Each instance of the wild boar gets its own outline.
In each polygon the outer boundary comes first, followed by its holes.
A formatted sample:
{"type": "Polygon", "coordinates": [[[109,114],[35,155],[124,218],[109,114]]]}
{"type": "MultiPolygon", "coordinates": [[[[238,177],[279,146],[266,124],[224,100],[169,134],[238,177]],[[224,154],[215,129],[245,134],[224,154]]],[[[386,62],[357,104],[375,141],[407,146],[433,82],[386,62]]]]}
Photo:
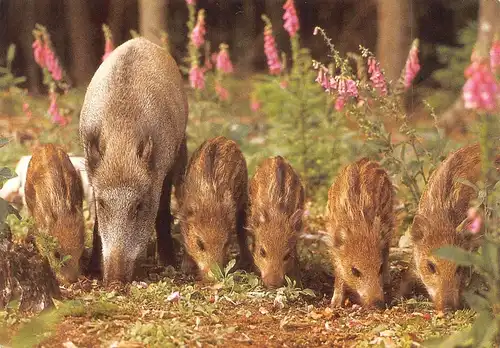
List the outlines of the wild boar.
{"type": "Polygon", "coordinates": [[[248,176],[245,158],[235,142],[224,137],[220,136],[203,142],[194,152],[189,162],[184,179],[182,198],[182,204],[179,208],[179,214],[180,228],[184,243],[185,249],[183,264],[184,270],[198,270],[206,280],[214,264],[223,268],[227,262],[227,252],[232,238],[236,234],[240,250],[239,267],[251,267],[251,256],[247,244],[245,227],[246,223],[246,211],[248,204],[248,176]]]}
{"type": "Polygon", "coordinates": [[[343,168],[328,192],[328,228],[332,244],[332,257],[335,278],[334,293],[331,301],[333,306],[343,306],[348,293],[354,295],[354,301],[362,305],[383,307],[388,298],[390,278],[388,263],[388,258],[390,242],[394,227],[393,204],[393,186],[385,170],[377,163],[363,158],[343,168]]]}
{"type": "Polygon", "coordinates": [[[59,147],[49,143],[36,148],[28,166],[25,187],[25,198],[28,209],[34,219],[37,229],[42,233],[47,233],[56,238],[60,247],[54,251],[54,257],[60,260],[66,256],[71,256],[62,266],[60,279],[64,282],[75,282],[81,271],[80,259],[84,250],[84,240],[83,191],[81,180],[67,154],[59,147]]]}
{"type": "MultiPolygon", "coordinates": [[[[481,171],[481,156],[479,144],[471,144],[451,153],[447,157],[432,174],[422,195],[419,204],[411,229],[411,237],[413,245],[415,272],[425,287],[437,310],[456,309],[460,304],[460,293],[466,279],[466,269],[459,267],[452,261],[443,259],[433,255],[433,251],[446,245],[458,246],[468,250],[475,250],[479,243],[481,236],[463,232],[457,232],[457,228],[466,218],[471,199],[475,197],[475,190],[467,185],[457,181],[457,179],[465,179],[473,183],[478,181],[481,171]]],[[[500,163],[500,156],[496,161],[500,163]]]]}
{"type": "Polygon", "coordinates": [[[172,184],[183,171],[180,167],[185,161],[186,152],[185,135],[188,111],[187,100],[181,75],[175,61],[165,49],[141,37],[129,40],[116,48],[98,68],[87,89],[81,112],[79,130],[83,146],[89,180],[94,192],[96,214],[93,252],[90,265],[90,272],[100,270],[102,249],[103,276],[105,285],[115,281],[128,282],[133,278],[137,257],[145,252],[152,231],[156,229],[158,258],[161,264],[174,264],[175,258],[170,230],[171,226],[170,200],[172,184]]]}
{"type": "Polygon", "coordinates": [[[253,238],[252,245],[253,258],[256,266],[260,272],[264,285],[271,288],[283,286],[286,275],[300,282],[299,262],[296,247],[297,241],[302,228],[302,221],[304,205],[304,190],[299,176],[288,162],[280,156],[265,159],[258,167],[250,183],[249,191],[250,201],[249,228],[253,238]]]}

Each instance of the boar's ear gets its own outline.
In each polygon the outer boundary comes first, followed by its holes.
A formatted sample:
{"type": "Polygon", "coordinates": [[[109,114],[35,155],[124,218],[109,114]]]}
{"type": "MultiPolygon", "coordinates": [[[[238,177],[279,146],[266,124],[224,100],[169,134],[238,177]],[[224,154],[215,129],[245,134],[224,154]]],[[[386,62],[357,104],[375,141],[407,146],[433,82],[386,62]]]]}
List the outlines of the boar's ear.
{"type": "Polygon", "coordinates": [[[425,217],[419,214],[416,214],[414,218],[412,226],[411,225],[410,235],[413,242],[417,242],[421,240],[424,236],[424,232],[428,225],[427,221],[425,217]]]}
{"type": "Polygon", "coordinates": [[[302,229],[302,220],[304,212],[304,210],[300,209],[298,209],[298,210],[294,212],[290,218],[290,221],[294,230],[298,232],[302,229]]]}
{"type": "Polygon", "coordinates": [[[148,136],[148,138],[144,140],[141,140],[137,148],[137,156],[150,168],[152,168],[154,162],[153,159],[153,140],[151,136],[148,136]]]}

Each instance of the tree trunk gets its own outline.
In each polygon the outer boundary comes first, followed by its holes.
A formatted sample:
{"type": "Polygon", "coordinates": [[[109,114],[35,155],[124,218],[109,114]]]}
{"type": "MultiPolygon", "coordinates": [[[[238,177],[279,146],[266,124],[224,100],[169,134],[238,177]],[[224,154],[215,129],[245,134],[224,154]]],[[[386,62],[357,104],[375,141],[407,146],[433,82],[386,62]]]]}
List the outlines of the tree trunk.
{"type": "Polygon", "coordinates": [[[122,31],[125,17],[125,12],[127,5],[128,0],[110,0],[109,5],[108,24],[110,29],[113,36],[113,40],[116,47],[121,43],[123,39],[123,35],[122,31]]]}
{"type": "Polygon", "coordinates": [[[378,0],[377,9],[378,34],[377,43],[377,56],[388,80],[397,81],[405,64],[412,38],[413,14],[412,0],[378,0]]]}
{"type": "Polygon", "coordinates": [[[161,31],[165,31],[167,27],[167,12],[168,0],[138,0],[139,24],[139,33],[149,40],[161,46],[161,31]]]}
{"type": "Polygon", "coordinates": [[[256,54],[260,52],[256,48],[254,44],[257,41],[255,37],[255,31],[256,27],[255,24],[256,6],[253,0],[243,0],[243,12],[240,19],[238,15],[235,17],[236,23],[242,23],[236,27],[234,51],[237,55],[237,59],[240,71],[251,71],[253,68],[253,64],[256,54]]]}
{"type": "MultiPolygon", "coordinates": [[[[24,1],[11,1],[8,10],[8,18],[7,30],[18,34],[15,36],[7,39],[14,39],[16,44],[16,55],[15,60],[20,60],[24,61],[24,67],[22,74],[26,76],[29,85],[29,89],[35,94],[40,92],[40,82],[41,82],[39,69],[34,60],[32,49],[32,44],[33,40],[32,31],[35,25],[35,10],[36,0],[28,0],[24,1]],[[17,13],[22,13],[22,16],[14,15],[17,13]]],[[[8,45],[6,45],[2,54],[5,54],[8,45]]]]}
{"type": "MultiPolygon", "coordinates": [[[[486,0],[481,0],[478,15],[478,30],[476,42],[476,48],[478,53],[482,56],[488,56],[490,47],[492,43],[495,33],[500,34],[500,4],[498,1],[486,0]]],[[[460,127],[463,133],[466,130],[465,125],[466,121],[465,120],[469,112],[465,108],[461,93],[456,101],[441,115],[439,125],[444,128],[447,134],[460,127]]]]}
{"type": "Polygon", "coordinates": [[[97,64],[94,54],[94,50],[92,46],[92,38],[91,33],[93,32],[90,20],[90,14],[87,1],[83,0],[72,0],[70,1],[64,1],[65,6],[67,31],[70,37],[70,44],[72,55],[70,65],[70,74],[75,85],[86,85],[92,77],[97,64]]]}

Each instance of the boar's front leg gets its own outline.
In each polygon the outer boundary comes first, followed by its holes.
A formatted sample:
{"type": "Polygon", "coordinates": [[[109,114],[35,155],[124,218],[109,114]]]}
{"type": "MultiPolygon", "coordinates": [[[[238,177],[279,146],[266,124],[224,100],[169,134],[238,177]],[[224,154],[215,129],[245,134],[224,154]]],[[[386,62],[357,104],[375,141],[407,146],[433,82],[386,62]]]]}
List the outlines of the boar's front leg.
{"type": "Polygon", "coordinates": [[[172,182],[172,173],[168,173],[164,179],[156,221],[157,248],[157,252],[160,264],[164,266],[169,265],[174,265],[175,261],[175,255],[172,237],[171,236],[171,227],[172,217],[170,209],[172,182]]]}
{"type": "MultiPolygon", "coordinates": [[[[102,243],[101,238],[98,231],[98,223],[97,214],[95,214],[95,217],[93,231],[93,235],[92,250],[90,259],[88,264],[87,271],[88,274],[97,277],[101,277],[102,273],[102,243]]],[[[95,206],[93,211],[96,212],[95,206]]]]}
{"type": "Polygon", "coordinates": [[[344,304],[346,296],[346,290],[345,285],[343,279],[336,275],[335,274],[334,287],[334,293],[331,302],[331,306],[336,307],[340,307],[344,304]]]}

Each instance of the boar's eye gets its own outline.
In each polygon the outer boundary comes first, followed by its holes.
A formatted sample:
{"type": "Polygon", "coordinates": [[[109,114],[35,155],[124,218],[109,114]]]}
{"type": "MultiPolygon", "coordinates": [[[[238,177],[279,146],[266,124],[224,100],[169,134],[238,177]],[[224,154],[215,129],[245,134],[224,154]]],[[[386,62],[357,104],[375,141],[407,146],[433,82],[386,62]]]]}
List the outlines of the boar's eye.
{"type": "Polygon", "coordinates": [[[359,278],[361,275],[361,273],[357,268],[353,267],[352,266],[351,271],[353,275],[354,276],[359,278]]]}
{"type": "Polygon", "coordinates": [[[200,251],[205,251],[205,247],[203,241],[202,243],[201,239],[197,238],[197,241],[196,242],[198,247],[200,251]]]}
{"type": "Polygon", "coordinates": [[[382,274],[384,269],[384,265],[382,263],[379,270],[379,275],[381,275],[382,274]]]}
{"type": "Polygon", "coordinates": [[[266,251],[262,248],[260,248],[260,256],[264,258],[266,257],[266,251]]]}
{"type": "Polygon", "coordinates": [[[288,252],[284,257],[284,259],[282,260],[287,261],[289,258],[290,260],[291,254],[291,252],[288,252]]]}
{"type": "Polygon", "coordinates": [[[142,202],[138,202],[136,205],[136,213],[137,213],[143,210],[144,206],[142,202]]]}
{"type": "Polygon", "coordinates": [[[430,261],[427,262],[427,267],[430,273],[435,274],[436,272],[436,267],[434,263],[430,261]]]}
{"type": "Polygon", "coordinates": [[[97,201],[97,203],[99,207],[99,209],[104,210],[106,209],[106,205],[102,199],[100,197],[97,201]]]}

